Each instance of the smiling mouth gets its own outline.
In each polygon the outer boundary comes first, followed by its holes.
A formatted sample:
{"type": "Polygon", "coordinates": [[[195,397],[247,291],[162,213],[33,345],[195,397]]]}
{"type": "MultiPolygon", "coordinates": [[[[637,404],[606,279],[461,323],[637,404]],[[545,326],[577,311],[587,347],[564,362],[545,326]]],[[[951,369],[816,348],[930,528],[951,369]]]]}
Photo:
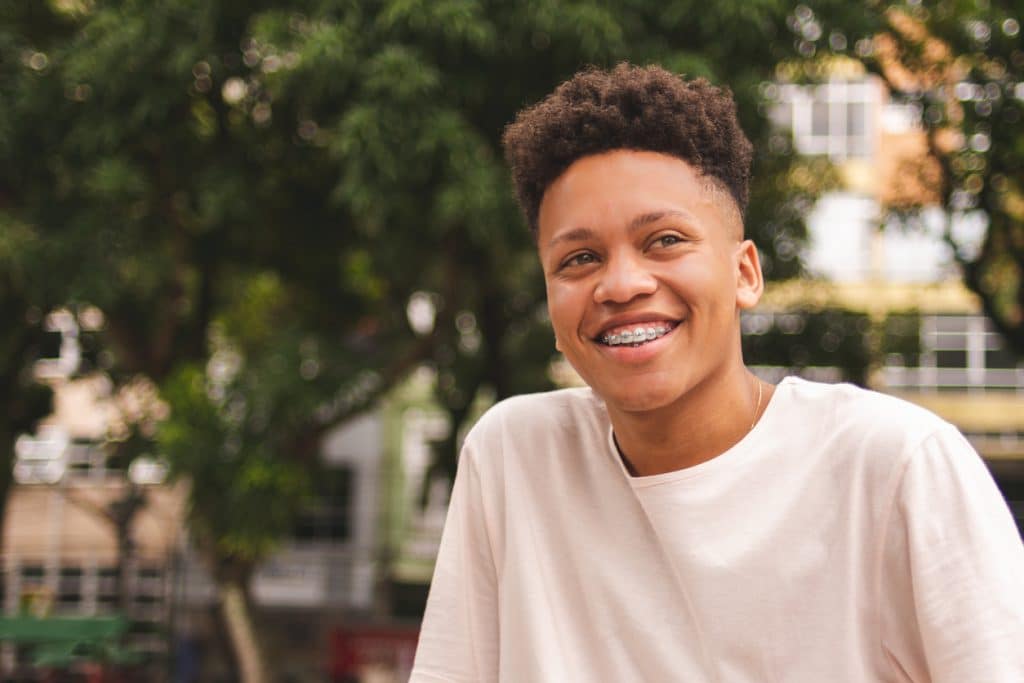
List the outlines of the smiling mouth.
{"type": "Polygon", "coordinates": [[[676,327],[678,323],[659,322],[650,324],[640,324],[622,329],[615,332],[601,335],[596,341],[607,346],[623,346],[638,347],[655,340],[669,333],[676,327]]]}

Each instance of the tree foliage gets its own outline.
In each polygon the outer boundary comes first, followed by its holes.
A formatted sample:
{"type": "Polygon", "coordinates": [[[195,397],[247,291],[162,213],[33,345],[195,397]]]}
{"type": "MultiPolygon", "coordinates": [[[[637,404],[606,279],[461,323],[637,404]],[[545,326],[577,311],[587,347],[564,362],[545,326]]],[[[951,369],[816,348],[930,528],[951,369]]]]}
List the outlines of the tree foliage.
{"type": "Polygon", "coordinates": [[[0,511],[4,505],[13,477],[15,439],[21,434],[33,430],[36,422],[51,411],[51,392],[49,388],[35,381],[32,371],[33,364],[42,355],[46,334],[43,327],[46,293],[38,281],[44,261],[40,260],[39,248],[28,229],[15,223],[7,223],[0,216],[0,314],[6,322],[0,336],[0,511]]]}
{"type": "MultiPolygon", "coordinates": [[[[706,13],[694,2],[571,3],[549,0],[515,4],[462,0],[373,2],[162,2],[10,3],[2,41],[4,76],[0,146],[8,163],[0,176],[4,218],[50,246],[46,269],[60,273],[62,301],[93,303],[107,314],[106,342],[115,352],[106,370],[124,378],[140,373],[164,385],[173,412],[206,411],[220,420],[208,433],[174,417],[165,431],[169,453],[192,438],[213,451],[237,440],[260,444],[261,462],[287,456],[306,464],[322,431],[370,402],[414,365],[425,362],[437,369],[437,397],[460,425],[481,391],[495,398],[549,386],[548,365],[554,353],[543,312],[543,294],[533,246],[514,205],[498,141],[503,127],[520,107],[535,101],[582,65],[655,62],[733,87],[745,127],[760,149],[747,227],[762,246],[769,276],[787,277],[800,272],[795,247],[803,238],[802,214],[817,190],[814,173],[795,174],[793,158],[772,149],[758,97],[776,62],[793,56],[785,2],[727,2],[706,13]],[[196,390],[227,357],[236,359],[230,398],[196,390]],[[417,293],[433,303],[434,325],[417,333],[409,328],[404,308],[417,293]]],[[[440,468],[450,472],[454,465],[454,429],[440,468]]],[[[182,457],[180,471],[191,475],[199,463],[182,457]]]]}
{"type": "Polygon", "coordinates": [[[583,65],[652,62],[733,87],[744,126],[759,149],[748,222],[771,278],[798,274],[797,246],[804,237],[802,214],[821,186],[820,176],[772,145],[758,93],[778,62],[794,56],[788,4],[771,0],[720,2],[713,10],[692,0],[603,2],[459,0],[312,1],[185,0],[4,3],[0,42],[0,254],[5,272],[30,271],[23,298],[38,309],[60,304],[98,306],[105,314],[103,370],[120,382],[144,375],[158,385],[170,411],[158,438],[175,474],[191,480],[190,527],[216,573],[242,582],[285,529],[303,499],[323,431],[365,408],[414,368],[425,363],[436,371],[437,400],[452,416],[452,434],[438,449],[437,472],[454,472],[456,436],[476,400],[547,388],[554,347],[544,314],[542,281],[530,237],[515,207],[499,144],[501,131],[521,106],[534,102],[583,65]],[[405,314],[410,301],[426,302],[432,320],[414,330],[405,314]]]}

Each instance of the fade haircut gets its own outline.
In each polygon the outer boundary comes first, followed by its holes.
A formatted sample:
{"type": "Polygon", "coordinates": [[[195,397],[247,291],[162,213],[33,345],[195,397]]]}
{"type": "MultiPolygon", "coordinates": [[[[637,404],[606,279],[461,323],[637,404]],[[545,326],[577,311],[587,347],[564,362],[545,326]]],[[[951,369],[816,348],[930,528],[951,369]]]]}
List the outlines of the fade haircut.
{"type": "Polygon", "coordinates": [[[547,188],[573,163],[583,157],[616,150],[652,151],[672,156],[687,162],[703,177],[724,188],[733,199],[741,221],[748,202],[752,146],[739,125],[731,91],[713,86],[705,79],[686,80],[658,66],[639,67],[622,62],[609,71],[591,67],[574,75],[538,104],[520,111],[514,122],[506,127],[503,137],[505,156],[511,169],[519,203],[536,240],[540,205],[547,188]]]}

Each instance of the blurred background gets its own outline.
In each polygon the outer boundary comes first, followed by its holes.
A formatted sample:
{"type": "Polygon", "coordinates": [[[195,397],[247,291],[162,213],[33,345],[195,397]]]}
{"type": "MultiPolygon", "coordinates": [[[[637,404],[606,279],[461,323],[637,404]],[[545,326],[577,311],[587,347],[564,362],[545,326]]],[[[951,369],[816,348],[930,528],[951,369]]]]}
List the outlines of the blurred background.
{"type": "Polygon", "coordinates": [[[504,397],[578,382],[554,350],[534,248],[514,203],[498,140],[515,113],[586,64],[653,63],[732,87],[757,152],[747,230],[760,247],[770,286],[762,306],[743,318],[747,359],[766,380],[789,374],[864,385],[923,404],[957,425],[984,456],[1019,521],[1024,513],[1024,52],[1020,34],[1024,3],[992,0],[818,2],[645,0],[256,0],[0,0],[0,495],[3,508],[0,574],[0,675],[4,681],[404,681],[408,675],[461,437],[485,407],[504,397]]]}

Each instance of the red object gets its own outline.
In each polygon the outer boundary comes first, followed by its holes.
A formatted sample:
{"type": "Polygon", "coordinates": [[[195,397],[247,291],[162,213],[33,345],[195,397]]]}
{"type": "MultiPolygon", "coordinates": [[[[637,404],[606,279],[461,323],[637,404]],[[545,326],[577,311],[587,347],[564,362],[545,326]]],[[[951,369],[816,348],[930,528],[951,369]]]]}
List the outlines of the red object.
{"type": "Polygon", "coordinates": [[[415,625],[363,625],[355,624],[334,628],[330,634],[330,664],[329,669],[332,680],[336,682],[358,681],[362,672],[369,667],[380,668],[395,672],[400,680],[405,680],[410,675],[420,628],[415,625]]]}

